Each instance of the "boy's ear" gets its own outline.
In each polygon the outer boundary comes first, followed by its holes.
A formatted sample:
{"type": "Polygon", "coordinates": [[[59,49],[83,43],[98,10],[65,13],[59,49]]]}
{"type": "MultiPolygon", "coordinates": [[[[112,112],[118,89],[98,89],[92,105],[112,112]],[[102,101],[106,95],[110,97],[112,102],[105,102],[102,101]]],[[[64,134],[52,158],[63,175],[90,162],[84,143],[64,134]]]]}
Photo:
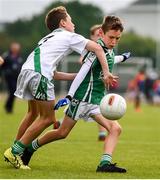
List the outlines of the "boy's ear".
{"type": "Polygon", "coordinates": [[[63,19],[61,19],[59,25],[61,27],[65,27],[66,23],[67,22],[63,19]]]}
{"type": "Polygon", "coordinates": [[[102,28],[101,29],[100,27],[99,32],[100,37],[103,33],[104,35],[102,28]]]}

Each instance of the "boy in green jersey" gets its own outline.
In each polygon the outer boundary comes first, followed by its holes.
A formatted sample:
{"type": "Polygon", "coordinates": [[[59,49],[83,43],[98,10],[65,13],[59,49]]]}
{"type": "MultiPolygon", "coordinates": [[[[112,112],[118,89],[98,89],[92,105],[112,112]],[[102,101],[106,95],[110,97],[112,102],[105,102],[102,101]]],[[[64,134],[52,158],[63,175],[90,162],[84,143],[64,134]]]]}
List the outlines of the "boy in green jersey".
{"type": "MultiPolygon", "coordinates": [[[[40,146],[45,145],[46,141],[50,142],[61,138],[65,138],[76,123],[79,119],[83,119],[87,120],[91,118],[95,120],[99,124],[103,126],[109,132],[105,140],[104,148],[104,152],[101,159],[100,163],[97,168],[96,172],[114,172],[125,173],[126,169],[117,166],[111,163],[112,159],[112,155],[115,149],[119,137],[121,133],[121,128],[120,124],[116,121],[111,121],[106,119],[101,115],[99,107],[100,102],[105,93],[106,88],[103,84],[103,79],[102,81],[103,75],[102,70],[95,54],[91,52],[87,52],[83,60],[84,64],[83,64],[81,69],[71,85],[67,98],[69,98],[71,101],[66,111],[66,115],[64,121],[59,129],[55,132],[49,132],[44,135],[37,140],[40,146]]],[[[120,19],[114,16],[107,16],[104,20],[102,27],[100,31],[101,37],[97,42],[103,49],[106,55],[110,72],[112,72],[113,67],[115,63],[118,63],[124,61],[130,57],[130,53],[125,53],[119,56],[115,56],[113,49],[117,44],[121,36],[123,29],[120,19]]],[[[54,108],[57,109],[65,103],[65,99],[61,99],[54,108]]]]}

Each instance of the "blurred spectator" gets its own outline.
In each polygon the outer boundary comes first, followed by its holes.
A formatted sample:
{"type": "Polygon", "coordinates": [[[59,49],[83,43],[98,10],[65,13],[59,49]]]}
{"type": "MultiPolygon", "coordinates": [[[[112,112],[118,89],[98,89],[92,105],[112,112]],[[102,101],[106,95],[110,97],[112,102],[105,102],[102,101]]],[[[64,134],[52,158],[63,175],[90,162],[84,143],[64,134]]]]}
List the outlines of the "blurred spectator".
{"type": "Polygon", "coordinates": [[[1,75],[2,77],[1,70],[1,66],[4,62],[4,60],[0,55],[0,91],[1,89],[2,80],[1,75]]]}
{"type": "Polygon", "coordinates": [[[23,62],[21,57],[20,54],[21,47],[19,43],[15,42],[14,42],[12,43],[11,43],[9,51],[4,53],[2,56],[3,56],[4,62],[2,65],[2,72],[4,76],[6,82],[8,93],[8,97],[5,104],[5,109],[7,113],[12,113],[13,111],[13,106],[15,98],[14,93],[16,89],[16,84],[17,78],[21,68],[23,62]]]}
{"type": "Polygon", "coordinates": [[[4,61],[2,57],[0,55],[0,67],[4,62],[4,61]]]}
{"type": "Polygon", "coordinates": [[[141,69],[137,74],[135,77],[135,79],[139,92],[144,94],[145,88],[145,78],[146,80],[145,70],[143,69],[141,69]]]}
{"type": "Polygon", "coordinates": [[[137,112],[140,112],[141,110],[141,100],[144,99],[145,85],[145,81],[146,77],[145,70],[143,69],[141,69],[132,80],[129,81],[126,93],[126,97],[128,101],[134,102],[134,107],[137,112]]]}
{"type": "Polygon", "coordinates": [[[131,79],[128,84],[126,93],[126,97],[127,101],[132,102],[136,101],[135,100],[135,99],[137,92],[137,85],[135,79],[131,79]]]}
{"type": "Polygon", "coordinates": [[[147,102],[151,104],[153,103],[153,96],[154,94],[153,89],[153,85],[155,81],[158,77],[158,74],[153,69],[149,69],[146,73],[145,88],[145,94],[147,102]]]}
{"type": "Polygon", "coordinates": [[[141,107],[141,102],[142,100],[146,100],[148,103],[158,105],[156,104],[160,105],[160,78],[158,78],[158,73],[153,69],[149,69],[146,71],[143,69],[141,69],[135,77],[135,78],[130,81],[129,81],[126,93],[127,100],[130,101],[134,102],[135,110],[139,112],[140,111],[141,111],[140,105],[141,107]]]}
{"type": "Polygon", "coordinates": [[[138,113],[139,112],[141,111],[141,107],[139,106],[141,106],[141,102],[144,97],[145,87],[145,80],[146,78],[145,69],[142,68],[135,77],[136,89],[136,94],[135,101],[134,106],[135,104],[135,109],[138,113]]]}
{"type": "Polygon", "coordinates": [[[156,105],[160,105],[160,77],[156,80],[155,81],[153,85],[153,90],[154,94],[153,99],[153,104],[156,105]]]}

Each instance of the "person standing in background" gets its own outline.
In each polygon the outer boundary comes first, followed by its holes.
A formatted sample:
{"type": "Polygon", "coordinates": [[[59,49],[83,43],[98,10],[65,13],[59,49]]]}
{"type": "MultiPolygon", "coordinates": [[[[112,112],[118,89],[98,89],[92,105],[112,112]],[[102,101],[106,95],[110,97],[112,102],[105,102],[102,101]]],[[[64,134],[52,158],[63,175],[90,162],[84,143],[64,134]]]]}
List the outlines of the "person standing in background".
{"type": "Polygon", "coordinates": [[[4,61],[2,57],[0,55],[0,67],[4,62],[4,61]]]}
{"type": "MultiPolygon", "coordinates": [[[[4,62],[3,58],[0,56],[0,89],[1,91],[1,86],[2,80],[1,75],[2,77],[1,68],[1,67],[4,62]]],[[[1,100],[1,95],[0,98],[1,100]]]]}
{"type": "Polygon", "coordinates": [[[142,68],[142,70],[141,68],[135,77],[136,89],[136,94],[135,98],[134,107],[136,112],[140,112],[142,111],[141,108],[141,103],[142,99],[144,96],[145,88],[145,84],[146,74],[145,69],[142,68]]]}
{"type": "Polygon", "coordinates": [[[21,68],[23,61],[23,60],[20,54],[21,49],[21,45],[17,42],[12,42],[10,46],[10,47],[9,51],[5,52],[2,56],[4,60],[4,62],[2,64],[2,72],[4,75],[5,80],[8,92],[8,97],[5,104],[5,109],[7,113],[13,113],[13,109],[14,103],[15,98],[14,93],[16,89],[16,86],[17,78],[21,69],[21,68]]]}

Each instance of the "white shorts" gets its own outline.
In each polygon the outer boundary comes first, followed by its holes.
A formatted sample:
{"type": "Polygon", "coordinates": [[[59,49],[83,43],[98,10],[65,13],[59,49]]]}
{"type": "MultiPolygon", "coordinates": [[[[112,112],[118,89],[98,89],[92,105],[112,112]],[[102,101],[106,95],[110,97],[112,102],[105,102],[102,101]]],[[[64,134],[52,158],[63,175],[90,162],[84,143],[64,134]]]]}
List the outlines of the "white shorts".
{"type": "Polygon", "coordinates": [[[48,80],[48,79],[39,73],[31,70],[24,70],[22,71],[21,71],[18,77],[17,83],[17,87],[15,92],[14,95],[20,98],[28,100],[34,100],[32,99],[46,101],[53,100],[55,99],[54,86],[53,82],[48,80]]]}
{"type": "Polygon", "coordinates": [[[91,121],[93,115],[100,114],[101,114],[100,111],[99,105],[92,104],[74,99],[72,99],[72,100],[65,112],[67,116],[69,116],[71,118],[76,121],[80,119],[82,119],[86,121],[91,121]]]}

